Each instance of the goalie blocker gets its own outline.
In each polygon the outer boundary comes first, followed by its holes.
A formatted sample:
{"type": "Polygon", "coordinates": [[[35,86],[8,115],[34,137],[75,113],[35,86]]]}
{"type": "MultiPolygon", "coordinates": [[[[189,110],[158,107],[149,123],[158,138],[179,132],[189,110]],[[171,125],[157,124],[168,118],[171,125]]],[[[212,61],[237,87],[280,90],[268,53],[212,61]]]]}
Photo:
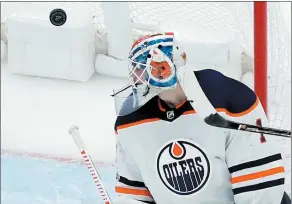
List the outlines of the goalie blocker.
{"type": "MultiPolygon", "coordinates": [[[[290,203],[284,191],[285,180],[284,176],[285,170],[280,149],[274,136],[214,127],[205,123],[198,110],[194,109],[184,92],[181,85],[184,78],[179,72],[185,68],[185,63],[179,58],[186,59],[186,55],[175,42],[174,35],[169,33],[150,36],[145,36],[134,43],[130,55],[130,84],[124,87],[132,87],[133,92],[123,100],[115,100],[123,103],[118,106],[117,112],[118,116],[115,125],[115,129],[117,137],[117,175],[116,192],[124,203],[130,202],[141,203],[226,203],[257,204],[268,203],[279,204],[290,203]]],[[[261,122],[262,126],[267,126],[268,122],[262,107],[256,95],[245,85],[214,70],[204,70],[193,72],[200,86],[200,90],[194,89],[198,97],[203,93],[211,104],[220,115],[233,121],[249,124],[257,124],[261,122]]],[[[119,96],[126,88],[116,92],[115,97],[119,96]]]]}

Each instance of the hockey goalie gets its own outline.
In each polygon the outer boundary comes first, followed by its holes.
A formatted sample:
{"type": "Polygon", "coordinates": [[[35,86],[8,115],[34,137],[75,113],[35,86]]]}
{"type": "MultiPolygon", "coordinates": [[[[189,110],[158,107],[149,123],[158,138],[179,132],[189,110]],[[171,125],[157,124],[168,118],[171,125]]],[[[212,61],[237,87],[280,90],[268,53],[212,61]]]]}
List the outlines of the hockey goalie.
{"type": "MultiPolygon", "coordinates": [[[[280,149],[273,136],[214,127],[206,124],[199,114],[203,107],[195,102],[190,100],[185,89],[192,91],[192,87],[184,87],[184,69],[191,69],[186,65],[187,55],[180,48],[173,33],[160,33],[153,35],[146,35],[138,39],[133,45],[130,51],[129,58],[130,79],[129,84],[114,93],[117,116],[115,127],[117,142],[117,181],[115,189],[119,199],[114,204],[139,204],[146,203],[169,204],[284,204],[292,203],[284,189],[285,180],[284,176],[285,170],[280,149]]],[[[211,106],[223,117],[249,124],[261,124],[268,127],[268,122],[260,102],[255,93],[245,85],[214,70],[191,71],[192,78],[199,84],[200,89],[193,89],[193,95],[199,97],[204,94],[211,106]]]]}

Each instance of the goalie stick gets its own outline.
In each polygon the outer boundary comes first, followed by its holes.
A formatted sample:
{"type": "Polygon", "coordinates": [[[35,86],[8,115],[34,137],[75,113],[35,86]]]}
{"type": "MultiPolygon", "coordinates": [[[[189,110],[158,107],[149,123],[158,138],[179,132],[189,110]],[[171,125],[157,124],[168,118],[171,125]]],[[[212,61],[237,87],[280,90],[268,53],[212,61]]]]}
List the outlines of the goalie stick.
{"type": "Polygon", "coordinates": [[[234,122],[226,119],[219,115],[215,109],[207,98],[205,94],[202,90],[194,73],[194,71],[186,67],[179,74],[179,79],[185,93],[192,106],[196,111],[201,118],[204,118],[204,121],[209,125],[218,127],[223,128],[238,130],[258,133],[262,134],[266,134],[283,137],[291,138],[291,131],[287,130],[283,130],[265,127],[261,127],[253,125],[241,123],[234,122]]]}
{"type": "Polygon", "coordinates": [[[260,127],[258,126],[241,123],[231,121],[224,118],[217,113],[213,114],[212,114],[204,119],[204,121],[208,124],[212,126],[218,127],[245,131],[259,133],[264,134],[268,134],[282,137],[291,138],[291,131],[287,130],[273,129],[275,128],[260,127]]]}
{"type": "Polygon", "coordinates": [[[82,139],[81,138],[79,128],[78,126],[74,125],[75,126],[71,126],[68,131],[73,138],[77,146],[80,151],[82,157],[91,175],[93,180],[99,191],[103,200],[104,200],[104,204],[112,204],[112,203],[108,194],[102,183],[101,179],[96,167],[95,166],[86,150],[85,146],[82,139]]]}

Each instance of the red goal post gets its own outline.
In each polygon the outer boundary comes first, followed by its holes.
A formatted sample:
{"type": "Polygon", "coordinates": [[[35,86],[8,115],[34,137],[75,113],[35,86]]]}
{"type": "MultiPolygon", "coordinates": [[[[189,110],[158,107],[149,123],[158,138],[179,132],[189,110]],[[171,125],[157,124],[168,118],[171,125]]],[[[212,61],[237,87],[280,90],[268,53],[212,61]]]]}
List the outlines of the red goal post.
{"type": "Polygon", "coordinates": [[[267,81],[268,77],[267,72],[267,42],[268,44],[267,37],[267,2],[262,2],[256,1],[258,2],[254,2],[254,87],[255,91],[259,98],[266,113],[267,115],[268,113],[268,92],[267,81]]]}

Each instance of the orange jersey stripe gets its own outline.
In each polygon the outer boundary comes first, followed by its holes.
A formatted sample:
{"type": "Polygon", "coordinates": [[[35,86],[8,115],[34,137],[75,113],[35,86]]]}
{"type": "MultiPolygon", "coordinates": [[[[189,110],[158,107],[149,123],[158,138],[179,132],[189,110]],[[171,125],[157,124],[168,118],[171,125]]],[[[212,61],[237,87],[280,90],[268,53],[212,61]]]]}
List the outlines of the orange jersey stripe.
{"type": "Polygon", "coordinates": [[[176,106],[176,109],[178,109],[184,105],[187,101],[187,99],[184,100],[179,104],[176,106]]]}
{"type": "Polygon", "coordinates": [[[136,189],[127,188],[123,187],[115,187],[115,189],[116,193],[127,194],[129,194],[141,196],[145,196],[152,197],[152,196],[148,190],[136,189]]]}
{"type": "Polygon", "coordinates": [[[227,110],[224,108],[216,108],[216,111],[219,112],[224,112],[228,115],[234,117],[238,117],[246,115],[252,111],[256,108],[259,102],[259,101],[257,98],[256,101],[249,109],[239,113],[232,113],[227,110]]]}
{"type": "Polygon", "coordinates": [[[264,177],[269,176],[276,174],[285,172],[284,167],[282,166],[280,167],[278,167],[272,168],[268,170],[258,172],[245,175],[231,178],[231,183],[233,184],[246,181],[252,180],[264,177]]]}
{"type": "Polygon", "coordinates": [[[197,112],[195,110],[191,110],[183,112],[182,116],[183,115],[192,114],[194,114],[197,112]]]}
{"type": "Polygon", "coordinates": [[[150,119],[146,119],[130,123],[118,126],[117,129],[118,130],[123,129],[134,126],[139,125],[145,123],[158,121],[161,119],[157,118],[152,118],[150,119]]]}

